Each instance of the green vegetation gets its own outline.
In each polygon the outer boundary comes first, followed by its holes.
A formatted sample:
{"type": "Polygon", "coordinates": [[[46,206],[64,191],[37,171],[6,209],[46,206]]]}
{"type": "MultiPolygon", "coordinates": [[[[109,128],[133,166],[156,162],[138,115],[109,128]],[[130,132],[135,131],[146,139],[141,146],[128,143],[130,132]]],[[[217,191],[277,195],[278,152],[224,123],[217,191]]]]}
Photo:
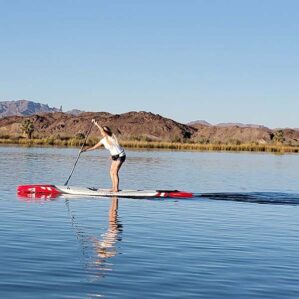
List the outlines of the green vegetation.
{"type": "Polygon", "coordinates": [[[285,153],[299,153],[299,146],[293,146],[273,145],[267,144],[263,145],[251,144],[210,144],[188,143],[164,142],[136,142],[126,141],[121,143],[123,146],[129,148],[151,148],[164,149],[183,150],[206,151],[239,151],[262,152],[285,153]]]}
{"type": "MultiPolygon", "coordinates": [[[[53,136],[42,138],[31,138],[31,139],[18,136],[19,137],[10,137],[6,135],[4,136],[0,136],[0,144],[16,144],[30,146],[42,145],[63,146],[81,146],[83,142],[83,138],[78,138],[77,136],[73,138],[67,137],[62,137],[61,139],[53,136]]],[[[91,145],[96,143],[96,142],[92,140],[88,140],[88,145],[91,145]]]]}
{"type": "MultiPolygon", "coordinates": [[[[198,143],[176,142],[164,142],[140,140],[130,140],[128,141],[122,141],[121,143],[125,148],[152,149],[161,149],[182,150],[205,151],[238,151],[261,152],[284,153],[299,153],[299,146],[293,146],[283,145],[278,143],[274,144],[239,144],[239,142],[235,142],[230,144],[223,144],[219,143],[215,144],[209,143],[198,143]]],[[[62,136],[52,136],[45,138],[26,138],[18,136],[16,137],[12,137],[8,135],[4,135],[0,136],[0,143],[5,144],[18,144],[28,146],[48,145],[59,146],[81,146],[84,140],[83,135],[79,134],[73,138],[62,136]]],[[[99,140],[95,138],[90,138],[88,141],[88,146],[95,145],[99,140]]]]}
{"type": "Polygon", "coordinates": [[[278,144],[282,144],[285,141],[284,134],[283,130],[279,129],[281,130],[278,130],[274,133],[273,140],[275,142],[278,144]]]}
{"type": "Polygon", "coordinates": [[[32,135],[34,131],[34,126],[31,120],[27,119],[26,119],[22,122],[21,127],[21,129],[24,134],[26,134],[29,139],[33,138],[32,137],[32,135]]]}

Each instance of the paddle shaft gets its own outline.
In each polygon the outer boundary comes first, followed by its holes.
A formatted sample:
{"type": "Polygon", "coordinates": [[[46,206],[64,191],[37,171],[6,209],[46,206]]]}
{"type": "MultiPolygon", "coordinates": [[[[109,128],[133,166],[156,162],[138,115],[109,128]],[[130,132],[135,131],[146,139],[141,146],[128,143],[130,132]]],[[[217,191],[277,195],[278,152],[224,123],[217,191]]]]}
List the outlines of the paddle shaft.
{"type": "Polygon", "coordinates": [[[92,129],[94,123],[92,123],[91,127],[89,129],[85,138],[84,142],[81,147],[76,160],[69,176],[67,180],[64,185],[65,186],[67,186],[70,179],[73,173],[79,159],[83,149],[87,141],[89,135],[92,129]]]}

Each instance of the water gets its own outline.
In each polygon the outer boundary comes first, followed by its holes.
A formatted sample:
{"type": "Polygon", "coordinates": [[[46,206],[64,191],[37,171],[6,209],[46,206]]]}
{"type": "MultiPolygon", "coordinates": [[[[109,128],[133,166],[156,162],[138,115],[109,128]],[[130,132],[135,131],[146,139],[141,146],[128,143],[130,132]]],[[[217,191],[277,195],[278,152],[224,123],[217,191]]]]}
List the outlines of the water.
{"type": "MultiPolygon", "coordinates": [[[[299,155],[277,155],[254,153],[212,153],[153,151],[128,151],[128,158],[121,171],[121,187],[136,189],[144,188],[181,189],[198,193],[205,193],[204,197],[187,200],[142,200],[130,199],[88,198],[40,200],[18,198],[15,191],[17,184],[34,183],[50,183],[63,184],[67,178],[79,149],[0,147],[0,206],[0,254],[1,258],[0,275],[0,298],[232,298],[299,298],[299,189],[298,184],[299,155]]],[[[110,187],[108,172],[109,163],[105,150],[83,154],[70,182],[74,185],[110,187]]]]}

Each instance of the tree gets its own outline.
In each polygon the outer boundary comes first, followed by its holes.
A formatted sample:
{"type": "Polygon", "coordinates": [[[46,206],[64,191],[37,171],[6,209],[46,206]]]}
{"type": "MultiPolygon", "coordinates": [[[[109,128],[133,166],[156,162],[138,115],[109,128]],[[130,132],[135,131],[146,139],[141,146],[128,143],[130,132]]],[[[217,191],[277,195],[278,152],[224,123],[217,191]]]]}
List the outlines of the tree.
{"type": "Polygon", "coordinates": [[[281,143],[280,144],[284,142],[285,141],[284,134],[283,130],[279,129],[280,130],[275,131],[273,138],[273,141],[277,143],[281,143]]]}
{"type": "Polygon", "coordinates": [[[34,126],[31,120],[27,119],[26,119],[22,122],[21,127],[22,132],[26,134],[29,139],[33,138],[32,137],[32,133],[34,132],[34,126]]]}

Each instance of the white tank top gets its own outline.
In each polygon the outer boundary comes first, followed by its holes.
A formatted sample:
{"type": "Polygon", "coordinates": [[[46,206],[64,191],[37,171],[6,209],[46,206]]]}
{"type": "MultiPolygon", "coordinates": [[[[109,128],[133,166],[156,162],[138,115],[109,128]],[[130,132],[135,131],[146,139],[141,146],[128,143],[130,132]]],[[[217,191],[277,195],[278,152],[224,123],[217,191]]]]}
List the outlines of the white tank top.
{"type": "Polygon", "coordinates": [[[109,151],[111,155],[115,155],[124,156],[125,155],[125,151],[124,150],[113,137],[112,137],[105,137],[100,140],[101,145],[102,143],[106,149],[109,150],[109,151]],[[109,140],[107,139],[109,138],[109,140]]]}

